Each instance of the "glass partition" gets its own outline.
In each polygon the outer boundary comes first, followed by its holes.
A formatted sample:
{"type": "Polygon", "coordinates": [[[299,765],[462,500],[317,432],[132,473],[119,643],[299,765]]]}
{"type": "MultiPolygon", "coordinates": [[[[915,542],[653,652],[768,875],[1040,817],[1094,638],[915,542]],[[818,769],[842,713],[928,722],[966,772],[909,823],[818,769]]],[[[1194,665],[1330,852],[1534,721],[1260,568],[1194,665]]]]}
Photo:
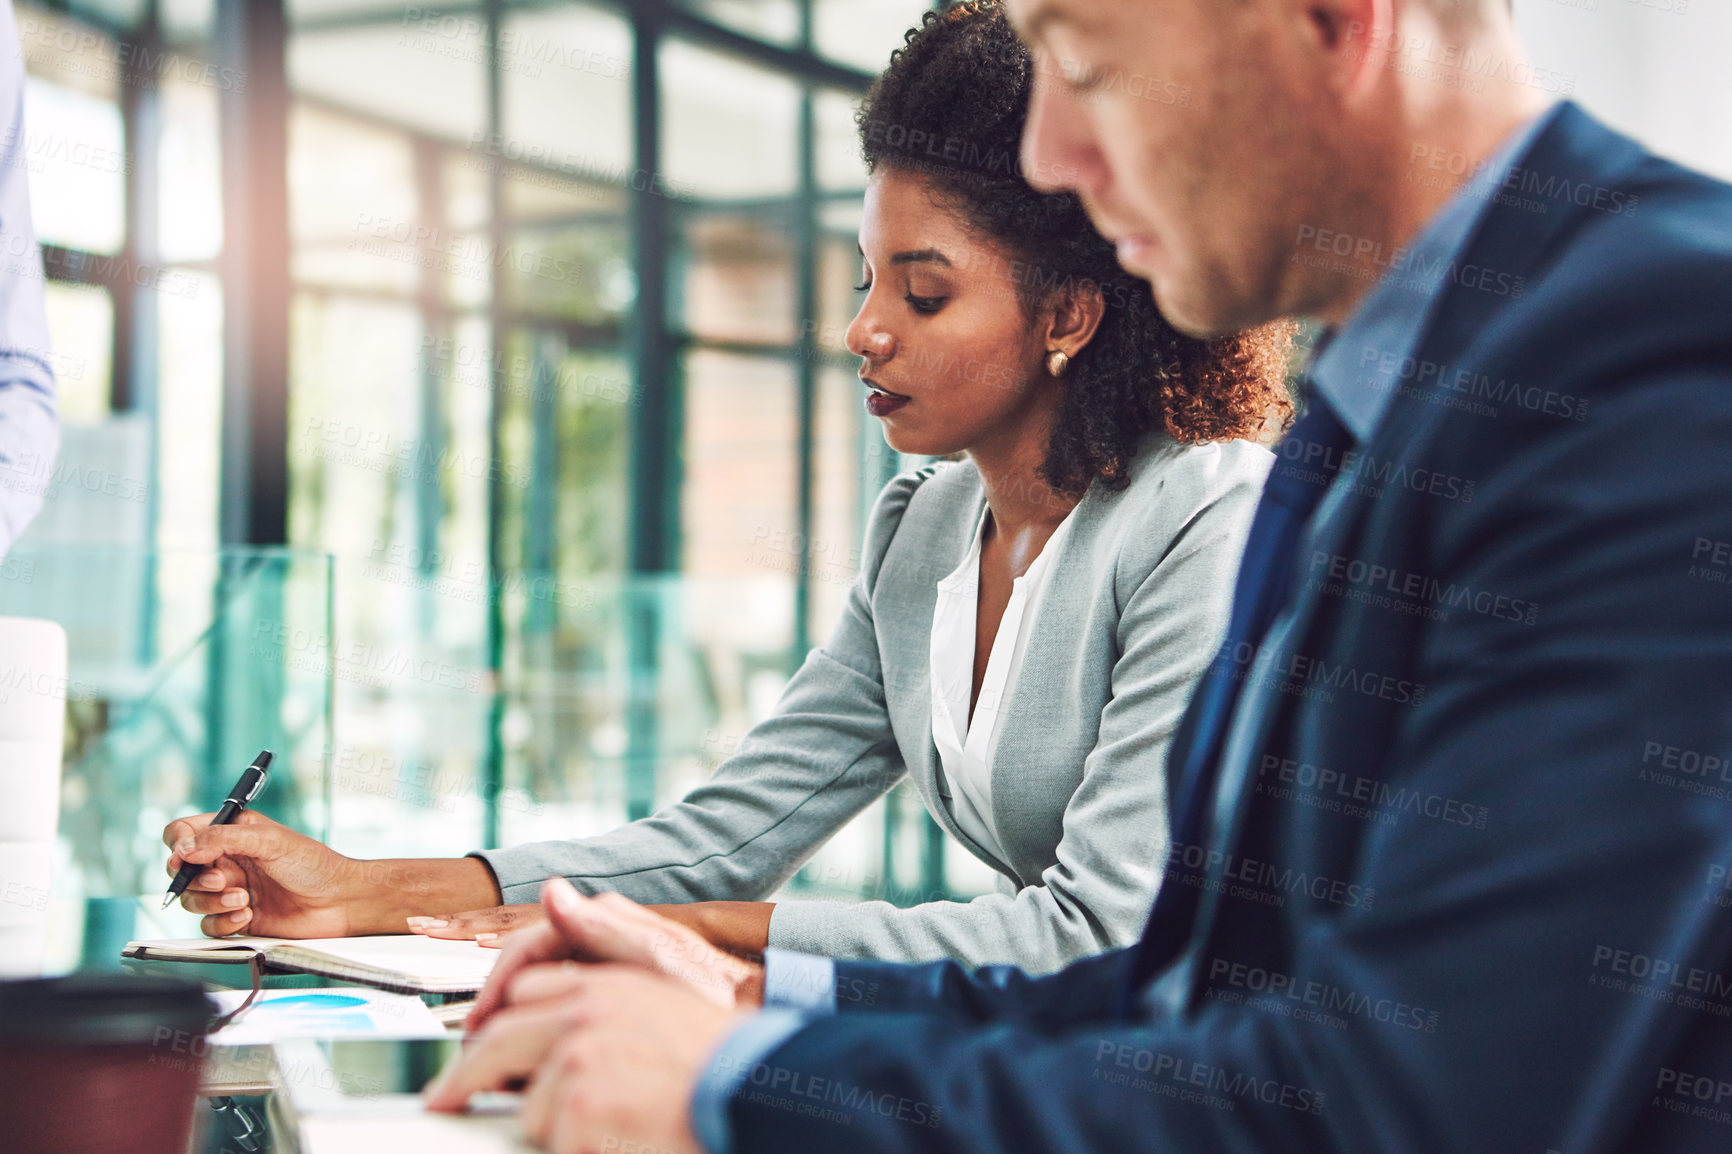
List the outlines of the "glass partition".
{"type": "Polygon", "coordinates": [[[173,816],[216,809],[245,765],[263,748],[275,754],[267,795],[270,814],[315,836],[323,836],[328,823],[333,683],[367,658],[344,650],[334,637],[330,556],[276,549],[154,551],[114,546],[22,543],[0,564],[0,615],[52,620],[66,629],[69,650],[59,838],[52,893],[55,967],[111,961],[134,931],[136,898],[166,888],[160,830],[173,816]]]}
{"type": "MultiPolygon", "coordinates": [[[[272,795],[272,809],[356,856],[448,853],[531,836],[583,836],[641,814],[701,780],[768,711],[809,644],[824,640],[846,597],[867,509],[900,462],[865,415],[843,333],[857,305],[855,234],[864,179],[852,122],[856,101],[928,0],[532,0],[411,7],[385,0],[59,0],[18,3],[28,86],[27,105],[66,437],[56,477],[116,476],[129,494],[97,507],[66,483],[14,555],[0,612],[67,617],[77,676],[97,689],[73,705],[67,768],[66,950],[97,959],[115,934],[187,932],[175,911],[148,925],[117,904],[158,886],[161,817],[222,791],[267,736],[325,717],[307,789],[272,795]],[[275,62],[284,70],[283,139],[287,262],[281,312],[258,318],[286,349],[286,397],[247,409],[256,436],[287,439],[286,486],[239,486],[251,456],[222,423],[249,378],[228,349],[253,286],[234,280],[262,233],[223,219],[261,165],[225,151],[224,122],[269,122],[224,76],[254,68],[246,93],[270,91],[275,62]],[[219,552],[219,514],[241,487],[300,553],[219,552]],[[324,626],[305,624],[293,598],[254,606],[265,587],[296,587],[317,569],[324,626]],[[323,677],[322,697],[277,701],[259,662],[275,627],[277,681],[323,677]],[[135,54],[165,64],[145,73],[102,64],[135,54]]],[[[839,895],[894,897],[949,884],[966,855],[942,853],[911,795],[865,814],[805,877],[839,895]]]]}
{"type": "MultiPolygon", "coordinates": [[[[705,577],[628,579],[584,573],[581,564],[491,583],[514,637],[497,680],[476,662],[471,638],[418,632],[415,622],[440,618],[439,601],[486,599],[486,577],[447,572],[426,579],[410,556],[380,560],[347,581],[391,585],[396,602],[366,628],[345,629],[336,611],[337,561],[328,554],[272,549],[156,551],[108,546],[24,542],[0,564],[0,616],[53,619],[70,639],[62,802],[51,901],[51,969],[111,965],[131,937],[195,935],[198,919],[177,909],[157,912],[165,879],[160,831],[174,816],[213,810],[260,748],[276,755],[261,812],[356,856],[456,855],[481,846],[483,829],[499,828],[501,844],[597,834],[685,795],[734,751],[747,728],[770,711],[787,678],[785,635],[719,627],[765,594],[763,578],[744,569],[705,577]],[[498,697],[508,758],[504,788],[489,790],[477,770],[476,715],[498,697]]],[[[905,785],[826,846],[787,888],[786,896],[860,897],[909,902],[985,891],[991,877],[951,854],[940,891],[931,886],[935,831],[905,785]]],[[[857,561],[842,555],[827,578],[846,583],[857,561]]]]}

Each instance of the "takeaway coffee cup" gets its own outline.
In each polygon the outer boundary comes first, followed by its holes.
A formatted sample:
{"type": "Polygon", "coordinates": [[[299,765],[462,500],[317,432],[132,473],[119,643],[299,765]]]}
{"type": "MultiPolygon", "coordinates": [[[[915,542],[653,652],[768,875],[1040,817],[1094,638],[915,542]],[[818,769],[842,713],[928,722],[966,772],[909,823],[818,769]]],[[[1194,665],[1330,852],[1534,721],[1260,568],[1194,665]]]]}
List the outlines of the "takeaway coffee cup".
{"type": "Polygon", "coordinates": [[[5,1149],[34,1154],[184,1154],[187,1148],[205,1044],[205,1031],[216,1008],[198,985],[171,979],[109,974],[77,974],[65,977],[0,983],[0,1131],[5,1149]]]}

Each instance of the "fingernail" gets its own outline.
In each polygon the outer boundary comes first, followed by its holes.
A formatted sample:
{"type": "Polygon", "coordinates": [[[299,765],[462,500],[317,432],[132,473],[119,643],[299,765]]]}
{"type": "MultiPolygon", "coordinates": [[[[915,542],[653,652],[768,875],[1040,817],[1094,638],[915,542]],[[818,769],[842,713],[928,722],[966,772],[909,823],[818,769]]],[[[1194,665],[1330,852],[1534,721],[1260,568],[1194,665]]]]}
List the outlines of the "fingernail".
{"type": "Polygon", "coordinates": [[[409,926],[417,932],[429,928],[440,928],[449,925],[448,920],[424,916],[411,916],[406,919],[409,926]]]}
{"type": "Polygon", "coordinates": [[[189,838],[183,838],[176,843],[174,847],[174,852],[184,858],[195,848],[195,843],[193,839],[189,838]]]}
{"type": "Polygon", "coordinates": [[[225,893],[221,896],[221,904],[228,907],[241,907],[247,905],[247,894],[244,892],[231,892],[225,893]]]}
{"type": "Polygon", "coordinates": [[[475,935],[476,942],[486,942],[494,940],[498,938],[499,934],[495,932],[480,932],[475,935]]]}
{"type": "Polygon", "coordinates": [[[202,887],[207,887],[220,886],[223,879],[221,873],[214,871],[210,871],[199,876],[196,884],[202,887]]]}

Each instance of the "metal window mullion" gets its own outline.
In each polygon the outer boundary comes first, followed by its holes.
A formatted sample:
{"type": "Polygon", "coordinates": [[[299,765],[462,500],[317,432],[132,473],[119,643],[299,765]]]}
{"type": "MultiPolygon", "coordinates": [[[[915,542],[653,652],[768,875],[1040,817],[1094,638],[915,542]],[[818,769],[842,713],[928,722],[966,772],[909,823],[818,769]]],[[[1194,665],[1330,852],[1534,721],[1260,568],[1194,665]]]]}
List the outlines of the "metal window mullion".
{"type": "MultiPolygon", "coordinates": [[[[672,350],[666,338],[668,301],[669,204],[654,179],[639,179],[631,194],[631,254],[638,287],[629,330],[633,383],[629,450],[628,575],[624,608],[627,657],[625,787],[627,820],[646,816],[653,810],[660,741],[657,699],[665,580],[679,565],[679,404],[672,350]]],[[[659,53],[668,8],[659,0],[648,0],[631,8],[633,39],[633,162],[642,177],[660,172],[661,115],[659,53]]]]}
{"type": "MultiPolygon", "coordinates": [[[[510,390],[504,377],[502,349],[507,339],[505,261],[492,258],[488,310],[491,390],[488,420],[487,539],[488,594],[487,599],[486,657],[490,680],[484,754],[478,786],[483,803],[483,844],[489,848],[501,844],[499,800],[505,775],[503,729],[507,703],[504,679],[505,632],[503,593],[506,578],[504,528],[503,439],[504,404],[510,390]]],[[[494,140],[503,138],[502,73],[499,47],[504,18],[502,0],[485,0],[483,10],[487,26],[484,75],[487,131],[494,140]]],[[[495,257],[504,250],[508,236],[503,165],[488,168],[488,228],[490,251],[495,257]]]]}
{"type": "MultiPolygon", "coordinates": [[[[144,414],[151,424],[146,463],[145,558],[142,575],[142,605],[135,643],[136,658],[147,668],[156,660],[157,566],[155,546],[159,516],[159,300],[155,287],[123,284],[111,290],[115,311],[110,406],[112,410],[144,414]]],[[[159,225],[161,106],[159,91],[152,85],[124,84],[121,93],[124,157],[125,267],[160,266],[159,225]]],[[[140,37],[154,52],[160,45],[158,30],[158,0],[149,0],[140,37]]]]}
{"type": "MultiPolygon", "coordinates": [[[[443,396],[445,376],[440,358],[432,352],[454,337],[454,329],[440,262],[432,257],[433,238],[446,234],[442,169],[443,149],[426,137],[411,137],[418,216],[423,227],[420,243],[422,251],[415,303],[425,338],[417,377],[418,441],[429,460],[441,460],[449,438],[443,396]]],[[[417,628],[423,639],[434,636],[437,599],[433,590],[440,562],[439,531],[444,514],[444,499],[437,470],[420,469],[414,475],[415,543],[418,572],[425,582],[417,604],[417,628]]]]}
{"type": "MultiPolygon", "coordinates": [[[[801,547],[795,572],[794,616],[789,664],[790,675],[804,661],[811,644],[811,545],[815,514],[814,473],[817,348],[816,334],[818,306],[815,93],[810,82],[801,86],[797,132],[798,180],[795,202],[797,348],[796,353],[797,419],[796,488],[796,534],[801,547]]],[[[813,31],[812,0],[800,0],[801,49],[810,53],[813,31]]]]}

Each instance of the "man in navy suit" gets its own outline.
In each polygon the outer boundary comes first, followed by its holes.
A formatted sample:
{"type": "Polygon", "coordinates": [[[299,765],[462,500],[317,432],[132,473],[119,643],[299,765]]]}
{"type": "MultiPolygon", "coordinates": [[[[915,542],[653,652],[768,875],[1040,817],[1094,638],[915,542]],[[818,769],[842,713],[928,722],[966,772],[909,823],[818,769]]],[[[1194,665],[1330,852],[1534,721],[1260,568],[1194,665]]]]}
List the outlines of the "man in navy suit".
{"type": "Polygon", "coordinates": [[[528,1074],[527,1131],[554,1150],[867,1151],[1636,1152],[1732,1151],[1732,189],[1652,156],[1556,97],[1565,82],[1524,57],[1504,0],[1009,0],[1013,17],[1041,60],[1024,148],[1025,171],[1063,174],[1178,326],[1206,335],[1289,315],[1320,318],[1328,333],[1308,368],[1308,409],[1281,452],[1247,549],[1227,645],[1196,695],[1169,763],[1174,815],[1167,876],[1141,944],[1047,976],[770,955],[762,968],[729,959],[618,898],[584,899],[551,882],[551,925],[514,944],[484,998],[482,1040],[434,1093],[436,1106],[528,1074]]]}

